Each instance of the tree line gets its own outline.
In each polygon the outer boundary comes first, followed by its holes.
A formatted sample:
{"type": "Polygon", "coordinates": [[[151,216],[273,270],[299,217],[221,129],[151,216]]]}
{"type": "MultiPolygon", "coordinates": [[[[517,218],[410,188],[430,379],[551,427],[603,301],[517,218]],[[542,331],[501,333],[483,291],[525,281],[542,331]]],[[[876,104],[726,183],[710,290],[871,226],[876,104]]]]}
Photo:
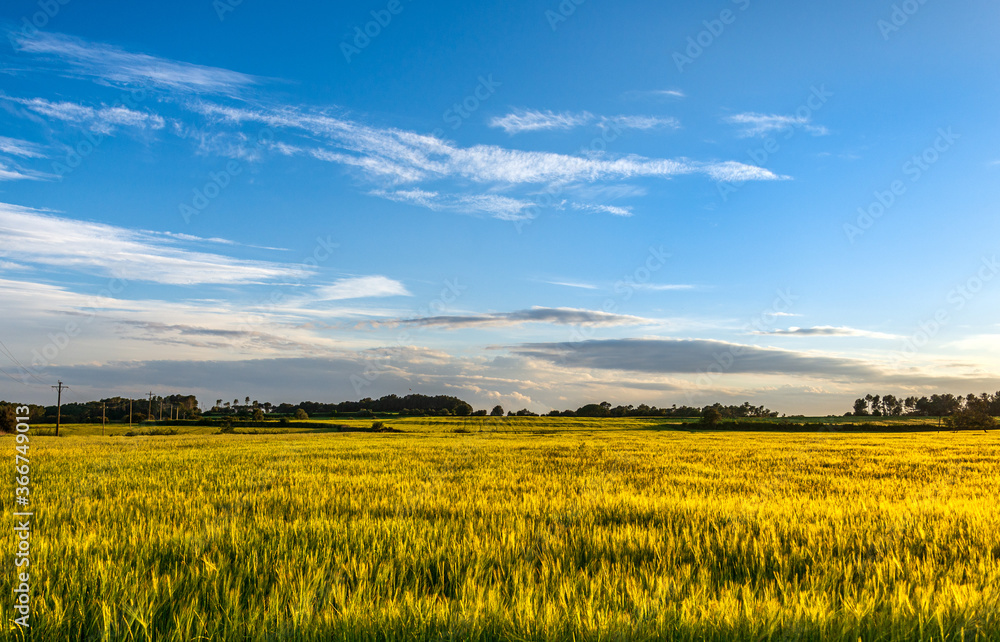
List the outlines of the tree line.
{"type": "MultiPolygon", "coordinates": [[[[733,419],[757,417],[778,417],[778,412],[770,410],[763,406],[753,406],[748,401],[740,405],[724,406],[718,403],[700,408],[673,404],[670,408],[659,408],[642,404],[637,406],[625,405],[612,406],[611,402],[603,401],[584,405],[575,410],[551,410],[546,416],[559,417],[669,417],[692,418],[703,417],[707,414],[726,419],[733,419]]],[[[508,412],[507,416],[539,416],[535,413],[524,409],[516,412],[508,412]]],[[[490,414],[494,416],[503,414],[502,406],[496,406],[490,414]]]]}
{"type": "Polygon", "coordinates": [[[304,401],[296,405],[282,404],[277,407],[277,412],[281,413],[300,408],[309,414],[333,414],[356,413],[367,411],[374,413],[388,413],[409,415],[418,414],[470,416],[474,411],[472,405],[463,400],[453,396],[412,394],[401,396],[390,394],[376,399],[366,398],[356,401],[345,401],[337,403],[324,403],[304,401]]]}
{"type": "MultiPolygon", "coordinates": [[[[257,422],[266,416],[293,417],[301,420],[313,415],[373,417],[380,413],[406,416],[540,416],[527,409],[505,411],[502,406],[496,405],[490,410],[474,410],[471,404],[455,396],[411,394],[402,396],[390,394],[377,399],[369,398],[331,403],[309,401],[275,404],[253,400],[247,395],[242,402],[238,397],[231,402],[217,399],[212,407],[204,413],[205,417],[225,417],[252,418],[257,422]]],[[[196,396],[176,394],[163,397],[141,398],[112,397],[95,401],[62,404],[63,423],[100,423],[103,418],[110,422],[139,422],[162,417],[193,420],[203,419],[196,396]]],[[[555,417],[712,417],[731,419],[754,417],[775,417],[779,413],[748,403],[725,406],[718,403],[700,408],[685,405],[660,408],[646,404],[613,406],[609,401],[584,405],[576,409],[553,410],[545,414],[555,417]]],[[[31,405],[31,421],[39,423],[55,423],[57,406],[31,405]]]]}
{"type": "MultiPolygon", "coordinates": [[[[115,421],[128,422],[131,407],[131,422],[136,423],[149,419],[177,417],[187,419],[200,419],[200,412],[195,395],[176,395],[145,397],[132,399],[116,396],[95,401],[67,403],[61,405],[61,419],[63,423],[100,423],[103,418],[110,422],[115,421]]],[[[35,404],[18,404],[29,406],[29,421],[36,423],[56,423],[57,405],[46,406],[35,404]]],[[[15,407],[13,403],[0,402],[0,408],[7,406],[15,407]]]]}
{"type": "Polygon", "coordinates": [[[891,394],[879,396],[869,394],[862,398],[858,398],[854,403],[852,411],[845,413],[845,416],[883,416],[887,417],[900,416],[921,416],[946,417],[965,411],[975,411],[994,416],[1000,415],[1000,391],[994,394],[982,393],[978,396],[971,393],[965,396],[950,394],[934,394],[929,397],[923,396],[897,397],[891,394]]]}

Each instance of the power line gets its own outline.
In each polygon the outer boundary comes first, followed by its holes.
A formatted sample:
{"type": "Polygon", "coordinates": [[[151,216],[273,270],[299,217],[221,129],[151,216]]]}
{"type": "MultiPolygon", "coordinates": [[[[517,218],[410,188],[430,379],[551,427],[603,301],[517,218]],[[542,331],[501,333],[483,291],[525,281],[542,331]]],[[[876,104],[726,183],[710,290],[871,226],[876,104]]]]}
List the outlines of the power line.
{"type": "Polygon", "coordinates": [[[16,382],[23,383],[24,383],[22,380],[15,377],[11,375],[7,372],[1,368],[0,367],[0,372],[16,382]]]}
{"type": "Polygon", "coordinates": [[[20,362],[9,348],[0,340],[0,352],[4,353],[7,357],[13,361],[17,366],[23,370],[30,376],[41,384],[48,385],[37,376],[35,375],[33,371],[26,367],[20,362]]]}

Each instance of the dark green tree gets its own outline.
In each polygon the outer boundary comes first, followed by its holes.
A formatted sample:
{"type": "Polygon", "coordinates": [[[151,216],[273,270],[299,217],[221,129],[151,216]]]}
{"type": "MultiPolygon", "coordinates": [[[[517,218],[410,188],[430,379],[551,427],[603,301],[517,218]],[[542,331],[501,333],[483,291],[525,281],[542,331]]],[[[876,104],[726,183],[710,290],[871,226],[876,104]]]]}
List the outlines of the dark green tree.
{"type": "Polygon", "coordinates": [[[15,406],[7,403],[0,403],[0,432],[7,433],[12,433],[15,431],[17,422],[15,406]]]}
{"type": "Polygon", "coordinates": [[[721,422],[722,416],[718,409],[714,407],[706,407],[702,413],[701,422],[703,425],[714,426],[721,422]]]}
{"type": "Polygon", "coordinates": [[[944,420],[947,427],[953,430],[984,430],[995,429],[997,426],[997,420],[979,407],[968,407],[949,416],[944,420]]]}

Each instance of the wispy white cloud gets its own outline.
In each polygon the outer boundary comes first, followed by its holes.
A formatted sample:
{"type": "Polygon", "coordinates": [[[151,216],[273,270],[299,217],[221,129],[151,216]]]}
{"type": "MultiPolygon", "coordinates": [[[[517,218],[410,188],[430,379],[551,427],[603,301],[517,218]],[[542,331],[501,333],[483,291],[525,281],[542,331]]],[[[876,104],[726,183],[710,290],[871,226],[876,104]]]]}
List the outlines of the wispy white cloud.
{"type": "Polygon", "coordinates": [[[529,110],[524,110],[516,110],[502,117],[495,117],[489,121],[489,126],[496,128],[502,128],[506,133],[511,134],[533,131],[552,130],[566,130],[594,122],[594,116],[588,112],[561,112],[529,110]]]}
{"type": "MultiPolygon", "coordinates": [[[[435,209],[480,213],[504,220],[530,219],[535,208],[525,195],[508,193],[515,188],[601,186],[644,178],[668,179],[688,175],[702,175],[716,181],[778,180],[785,178],[763,168],[732,161],[651,158],[635,155],[573,155],[542,151],[524,151],[493,145],[460,146],[449,140],[396,128],[372,126],[348,117],[343,110],[310,108],[271,102],[243,103],[239,106],[217,104],[188,94],[236,94],[260,82],[256,78],[225,70],[181,63],[56,34],[39,34],[31,37],[17,36],[22,51],[55,59],[82,74],[110,82],[151,85],[175,90],[178,105],[201,116],[207,125],[197,128],[198,151],[256,161],[268,154],[309,157],[354,169],[374,184],[374,194],[435,209]],[[266,140],[248,132],[266,129],[273,135],[266,140]],[[451,181],[447,189],[431,183],[451,181]],[[470,189],[469,183],[488,186],[470,189]]],[[[166,123],[159,114],[126,107],[92,106],[38,99],[15,99],[35,114],[108,132],[117,127],[162,129],[166,123]]],[[[645,129],[676,126],[675,119],[650,116],[598,116],[588,113],[523,111],[503,123],[511,131],[520,128],[567,128],[590,122],[595,125],[645,129]]],[[[630,208],[609,206],[604,211],[623,217],[630,208]]]]}
{"type": "Polygon", "coordinates": [[[10,155],[28,158],[44,158],[45,156],[40,145],[22,140],[0,136],[0,152],[10,155]]]}
{"type": "Polygon", "coordinates": [[[309,337],[293,339],[286,330],[279,334],[260,329],[202,326],[187,324],[171,324],[154,321],[141,321],[128,319],[116,321],[116,333],[123,339],[127,339],[151,342],[173,347],[180,346],[187,348],[215,350],[231,349],[237,346],[259,355],[269,353],[288,354],[292,351],[314,351],[318,344],[309,337]]]}
{"type": "Polygon", "coordinates": [[[8,98],[8,100],[22,105],[26,108],[44,117],[84,126],[97,133],[111,134],[118,126],[157,130],[162,129],[165,125],[165,120],[160,116],[150,112],[133,110],[123,106],[112,106],[102,105],[97,108],[71,102],[51,102],[42,98],[23,99],[19,98],[8,98]]]}
{"type": "Polygon", "coordinates": [[[780,178],[768,170],[732,161],[720,163],[705,163],[685,160],[651,159],[635,155],[611,159],[599,158],[586,158],[546,152],[527,152],[482,145],[464,149],[451,147],[442,143],[441,153],[451,156],[450,171],[468,179],[486,182],[543,184],[582,180],[593,181],[654,177],[665,178],[698,173],[706,174],[717,180],[774,180],[780,178]]]}
{"type": "Polygon", "coordinates": [[[73,220],[42,211],[0,202],[0,235],[6,240],[0,247],[0,257],[14,258],[22,262],[113,276],[131,281],[145,281],[168,284],[246,284],[272,282],[284,279],[303,279],[312,273],[304,267],[271,262],[244,260],[217,254],[186,250],[153,234],[105,224],[73,220]]]}
{"type": "Polygon", "coordinates": [[[23,180],[47,180],[54,177],[44,173],[15,166],[9,167],[0,161],[0,181],[23,180]]]}
{"type": "MultiPolygon", "coordinates": [[[[381,339],[352,331],[358,318],[389,318],[400,315],[401,310],[346,306],[342,304],[321,306],[322,301],[294,294],[299,290],[311,290],[276,284],[269,295],[261,299],[230,287],[222,298],[141,298],[132,281],[120,282],[119,296],[78,292],[72,286],[12,279],[9,275],[0,274],[0,300],[4,301],[6,341],[22,345],[29,355],[41,338],[38,327],[63,327],[69,319],[75,319],[85,334],[87,340],[71,342],[57,357],[46,357],[61,363],[100,362],[112,354],[120,360],[158,354],[167,359],[237,359],[264,355],[289,356],[294,354],[327,355],[337,351],[368,348],[381,343],[381,339]],[[150,343],[167,347],[150,349],[150,343]]],[[[205,297],[202,288],[190,291],[198,297],[205,297]]]]}
{"type": "Polygon", "coordinates": [[[497,219],[514,221],[532,218],[529,212],[533,205],[530,201],[494,194],[481,194],[461,195],[447,194],[419,189],[407,190],[374,190],[369,194],[394,201],[414,204],[433,210],[445,210],[476,214],[485,214],[497,219]]]}
{"type": "Polygon", "coordinates": [[[341,279],[329,285],[318,287],[313,294],[316,300],[326,301],[375,297],[404,296],[413,296],[401,282],[379,275],[374,276],[353,277],[341,279]]]}
{"type": "Polygon", "coordinates": [[[697,289],[698,286],[691,284],[667,284],[645,283],[630,283],[629,287],[636,290],[655,291],[683,291],[697,289]]]}
{"type": "Polygon", "coordinates": [[[529,110],[516,110],[502,117],[495,117],[488,122],[491,127],[501,128],[508,134],[547,130],[568,130],[582,126],[596,124],[602,127],[609,127],[617,129],[632,129],[647,130],[666,127],[675,128],[680,126],[676,118],[638,115],[596,116],[589,112],[561,112],[529,110]]]}
{"type": "Polygon", "coordinates": [[[501,220],[514,221],[524,220],[532,218],[530,211],[533,205],[530,201],[494,194],[474,194],[472,195],[458,197],[458,204],[457,209],[464,209],[470,212],[482,212],[501,220]]]}
{"type": "MultiPolygon", "coordinates": [[[[671,284],[639,283],[631,282],[627,285],[631,290],[638,291],[680,291],[693,290],[699,287],[691,284],[671,284]]],[[[602,286],[588,283],[571,281],[546,281],[548,284],[582,289],[595,290],[602,289],[602,286]]]]}
{"type": "Polygon", "coordinates": [[[426,208],[434,210],[441,209],[440,196],[439,192],[419,189],[409,189],[405,190],[374,190],[369,194],[397,202],[408,203],[422,206],[426,208]]]}
{"type": "Polygon", "coordinates": [[[574,210],[599,213],[607,213],[617,216],[628,217],[633,215],[632,208],[628,207],[594,204],[573,203],[571,206],[574,210]]]}
{"type": "Polygon", "coordinates": [[[217,237],[202,237],[188,234],[165,231],[145,230],[141,230],[143,233],[183,242],[214,244],[245,247],[267,250],[278,251],[288,251],[288,248],[276,247],[242,243],[229,239],[217,237]]]}
{"type": "Polygon", "coordinates": [[[661,90],[639,90],[629,91],[625,93],[625,97],[630,99],[647,98],[676,99],[681,99],[687,97],[683,91],[674,89],[663,89],[661,90]]]}
{"type": "Polygon", "coordinates": [[[615,129],[631,129],[646,130],[662,128],[677,128],[681,125],[676,118],[670,117],[661,117],[637,115],[621,115],[600,118],[599,124],[603,127],[609,127],[615,129]]]}
{"type": "Polygon", "coordinates": [[[793,326],[786,329],[779,329],[767,331],[756,331],[751,334],[761,335],[809,337],[859,337],[879,339],[898,339],[901,335],[863,330],[844,326],[838,327],[830,326],[797,327],[793,326]]]}
{"type": "Polygon", "coordinates": [[[529,309],[503,313],[489,313],[485,314],[437,316],[397,319],[380,322],[374,325],[408,325],[426,327],[460,328],[465,327],[495,327],[519,325],[525,323],[545,323],[561,325],[612,326],[645,325],[658,323],[657,321],[636,316],[616,314],[600,311],[572,308],[557,308],[536,307],[529,309]]]}
{"type": "Polygon", "coordinates": [[[762,136],[775,131],[782,131],[795,128],[800,128],[816,136],[825,135],[829,133],[825,127],[812,125],[809,116],[792,116],[772,114],[763,114],[751,112],[747,112],[727,117],[724,121],[741,127],[740,136],[746,137],[762,136]]]}
{"type": "Polygon", "coordinates": [[[130,86],[150,86],[170,90],[202,94],[207,93],[234,95],[258,83],[258,79],[253,76],[225,69],[180,62],[140,53],[133,53],[111,45],[96,43],[62,34],[37,31],[32,34],[10,32],[9,36],[20,52],[41,56],[79,75],[94,78],[106,82],[130,86]]]}
{"type": "Polygon", "coordinates": [[[580,289],[595,290],[600,289],[597,285],[579,282],[561,281],[546,281],[547,284],[580,289]]]}
{"type": "Polygon", "coordinates": [[[952,356],[956,350],[962,352],[980,357],[985,356],[999,366],[1000,362],[996,360],[1000,355],[1000,333],[976,333],[948,342],[941,346],[952,356]]]}
{"type": "MultiPolygon", "coordinates": [[[[21,159],[38,159],[45,158],[42,146],[23,140],[0,136],[0,154],[21,159]]],[[[22,167],[17,160],[9,158],[0,158],[0,181],[29,180],[48,180],[54,178],[52,175],[22,167]]],[[[0,99],[4,94],[0,92],[0,99]]]]}

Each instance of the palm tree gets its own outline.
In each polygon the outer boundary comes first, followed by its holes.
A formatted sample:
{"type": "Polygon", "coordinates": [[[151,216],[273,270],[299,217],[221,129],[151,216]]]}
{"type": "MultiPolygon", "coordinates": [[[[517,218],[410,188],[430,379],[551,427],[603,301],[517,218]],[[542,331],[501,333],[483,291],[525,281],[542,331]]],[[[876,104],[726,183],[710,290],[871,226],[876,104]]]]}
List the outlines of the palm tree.
{"type": "Polygon", "coordinates": [[[221,408],[223,401],[221,398],[219,399],[217,399],[215,407],[216,410],[222,409],[221,408]]]}

